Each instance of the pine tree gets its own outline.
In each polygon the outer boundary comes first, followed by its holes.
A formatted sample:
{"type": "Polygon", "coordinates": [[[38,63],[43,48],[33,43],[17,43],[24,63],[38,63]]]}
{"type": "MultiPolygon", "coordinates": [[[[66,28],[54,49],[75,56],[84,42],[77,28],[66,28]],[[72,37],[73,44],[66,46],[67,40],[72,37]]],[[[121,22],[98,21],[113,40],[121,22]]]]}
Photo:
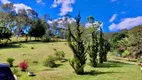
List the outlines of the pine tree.
{"type": "Polygon", "coordinates": [[[92,32],[91,36],[92,40],[91,38],[91,44],[89,46],[88,52],[90,57],[90,61],[92,66],[95,67],[97,66],[97,60],[98,46],[98,40],[97,33],[96,29],[92,32]]]}
{"type": "Polygon", "coordinates": [[[104,40],[104,48],[103,46],[104,50],[103,57],[103,61],[105,61],[106,63],[107,59],[107,55],[108,51],[110,51],[111,46],[108,40],[104,40]]]}
{"type": "Polygon", "coordinates": [[[87,59],[86,56],[87,49],[83,39],[82,36],[82,35],[84,31],[81,31],[80,26],[80,19],[81,21],[80,12],[76,18],[76,31],[74,31],[75,35],[73,34],[70,28],[70,25],[68,28],[69,33],[68,34],[68,40],[69,46],[72,50],[74,54],[73,59],[69,61],[70,63],[70,64],[74,70],[77,74],[83,74],[84,73],[84,69],[86,62],[87,59]]]}
{"type": "Polygon", "coordinates": [[[104,49],[104,41],[103,34],[101,26],[100,28],[99,41],[99,63],[101,63],[102,64],[104,60],[103,61],[104,49]]]}

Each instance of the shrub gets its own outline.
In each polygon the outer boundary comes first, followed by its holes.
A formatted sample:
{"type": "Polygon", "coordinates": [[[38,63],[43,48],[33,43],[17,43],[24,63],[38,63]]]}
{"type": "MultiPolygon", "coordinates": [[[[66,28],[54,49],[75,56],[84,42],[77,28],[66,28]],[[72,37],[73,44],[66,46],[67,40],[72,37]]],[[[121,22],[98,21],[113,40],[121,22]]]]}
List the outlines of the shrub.
{"type": "Polygon", "coordinates": [[[110,54],[112,56],[117,56],[118,52],[118,50],[117,49],[113,50],[110,54]]]}
{"type": "Polygon", "coordinates": [[[129,52],[130,51],[126,50],[122,53],[122,57],[127,57],[129,53],[129,52]]]}
{"type": "Polygon", "coordinates": [[[59,60],[64,60],[65,58],[65,53],[62,51],[56,51],[55,56],[56,54],[56,59],[59,60]]]}
{"type": "Polygon", "coordinates": [[[16,60],[12,58],[8,58],[7,61],[9,63],[10,67],[13,67],[13,62],[16,60]]]}
{"type": "Polygon", "coordinates": [[[138,58],[140,59],[137,59],[138,62],[142,63],[142,58],[138,58]]]}
{"type": "Polygon", "coordinates": [[[47,35],[45,35],[42,37],[42,41],[45,42],[50,42],[51,40],[51,38],[47,35]]]}
{"type": "Polygon", "coordinates": [[[22,71],[26,71],[28,67],[28,62],[25,60],[19,64],[19,66],[21,70],[22,71]]]}
{"type": "Polygon", "coordinates": [[[60,38],[60,36],[56,35],[55,38],[60,38]]]}
{"type": "Polygon", "coordinates": [[[56,62],[55,64],[56,59],[57,58],[51,55],[49,56],[47,57],[49,58],[46,58],[43,64],[44,66],[49,67],[51,68],[56,67],[56,62]]]}

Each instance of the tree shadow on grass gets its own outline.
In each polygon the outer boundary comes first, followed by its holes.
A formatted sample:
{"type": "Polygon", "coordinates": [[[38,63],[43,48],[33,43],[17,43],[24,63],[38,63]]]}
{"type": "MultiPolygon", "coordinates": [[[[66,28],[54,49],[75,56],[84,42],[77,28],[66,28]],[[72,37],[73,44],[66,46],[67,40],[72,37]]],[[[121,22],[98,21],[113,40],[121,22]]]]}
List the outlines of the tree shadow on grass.
{"type": "Polygon", "coordinates": [[[63,65],[64,64],[56,64],[55,66],[51,68],[44,69],[41,71],[54,71],[54,68],[57,68],[63,65]]]}
{"type": "Polygon", "coordinates": [[[54,68],[57,68],[63,65],[64,64],[56,64],[54,68]]]}
{"type": "Polygon", "coordinates": [[[11,44],[7,45],[0,45],[0,49],[4,49],[13,48],[21,48],[21,45],[14,44],[11,44]]]}
{"type": "Polygon", "coordinates": [[[134,64],[124,63],[126,62],[114,61],[110,61],[106,62],[102,64],[98,64],[98,66],[96,67],[100,68],[104,68],[117,67],[123,67],[125,65],[132,65],[134,64]]]}
{"type": "Polygon", "coordinates": [[[123,73],[121,72],[112,72],[114,71],[110,72],[101,72],[93,70],[92,70],[88,72],[86,72],[82,75],[97,75],[106,74],[119,73],[123,73]]]}

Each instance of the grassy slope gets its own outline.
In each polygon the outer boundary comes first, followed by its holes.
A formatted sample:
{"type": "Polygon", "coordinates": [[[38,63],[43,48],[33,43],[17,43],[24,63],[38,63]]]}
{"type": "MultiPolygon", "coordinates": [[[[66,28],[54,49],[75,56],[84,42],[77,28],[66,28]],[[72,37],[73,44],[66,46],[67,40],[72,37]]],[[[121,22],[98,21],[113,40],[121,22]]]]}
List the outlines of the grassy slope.
{"type": "MultiPolygon", "coordinates": [[[[54,55],[55,51],[54,50],[55,47],[58,50],[63,50],[66,54],[66,58],[71,58],[72,56],[72,52],[69,47],[62,42],[52,43],[37,43],[35,42],[31,43],[23,43],[20,47],[19,44],[12,45],[8,47],[2,48],[0,48],[0,63],[6,62],[6,60],[8,57],[12,57],[16,59],[16,60],[14,63],[14,65],[18,65],[17,64],[25,59],[27,59],[29,62],[29,70],[35,71],[36,75],[35,77],[29,77],[28,78],[27,73],[19,71],[19,73],[21,76],[20,75],[19,80],[141,80],[142,78],[142,73],[140,73],[140,68],[136,65],[134,65],[122,62],[114,61],[112,61],[112,60],[108,62],[103,64],[104,65],[98,65],[101,67],[94,68],[90,67],[87,62],[86,68],[85,66],[86,75],[76,75],[71,67],[68,62],[63,63],[57,62],[57,63],[61,65],[57,68],[52,68],[54,69],[44,67],[42,64],[43,60],[49,55],[54,55]],[[37,61],[40,62],[36,64],[32,63],[33,61],[37,61]],[[31,49],[31,47],[33,47],[36,49],[31,49]]],[[[19,69],[18,67],[17,69],[19,69]]]]}

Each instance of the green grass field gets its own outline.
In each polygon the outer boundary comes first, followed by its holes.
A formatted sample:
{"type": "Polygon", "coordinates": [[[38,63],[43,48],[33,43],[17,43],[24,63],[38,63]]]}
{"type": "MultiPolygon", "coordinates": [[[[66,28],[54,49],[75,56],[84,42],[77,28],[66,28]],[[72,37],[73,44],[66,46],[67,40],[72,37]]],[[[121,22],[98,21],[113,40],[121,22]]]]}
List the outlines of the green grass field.
{"type": "Polygon", "coordinates": [[[52,68],[44,67],[43,64],[44,59],[48,57],[48,55],[54,55],[55,52],[54,49],[60,50],[65,52],[66,54],[65,56],[67,59],[72,58],[72,54],[73,54],[71,50],[68,46],[69,45],[65,45],[65,42],[44,43],[40,42],[31,42],[29,43],[22,43],[21,45],[17,44],[10,45],[6,47],[0,48],[0,63],[6,63],[6,59],[10,57],[15,58],[14,66],[18,65],[21,61],[26,60],[24,59],[28,60],[29,66],[28,70],[35,72],[36,76],[32,77],[27,76],[27,72],[21,72],[18,67],[13,67],[12,70],[15,68],[19,70],[18,73],[19,75],[18,80],[142,80],[142,73],[140,72],[140,68],[138,65],[129,63],[127,61],[121,60],[115,60],[111,59],[107,62],[103,64],[96,68],[93,68],[88,65],[89,63],[89,59],[87,62],[85,69],[85,74],[83,75],[76,75],[73,70],[71,66],[70,67],[69,62],[62,63],[58,62],[55,62],[60,65],[56,68],[52,68]],[[34,61],[38,61],[38,63],[36,64],[32,62],[34,61]],[[31,47],[34,47],[34,49],[31,49],[31,47]]]}

